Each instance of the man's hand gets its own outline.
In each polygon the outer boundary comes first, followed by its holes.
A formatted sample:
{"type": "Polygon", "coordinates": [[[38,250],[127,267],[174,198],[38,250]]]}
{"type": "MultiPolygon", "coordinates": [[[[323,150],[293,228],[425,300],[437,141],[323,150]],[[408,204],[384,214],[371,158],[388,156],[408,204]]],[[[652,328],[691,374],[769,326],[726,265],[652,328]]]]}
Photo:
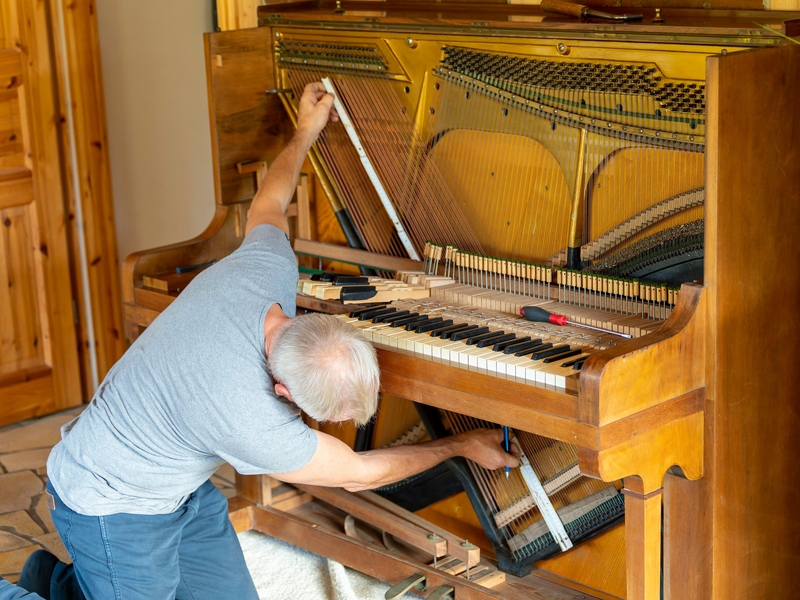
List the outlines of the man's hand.
{"type": "Polygon", "coordinates": [[[502,447],[503,441],[503,434],[502,429],[476,429],[458,435],[464,445],[463,456],[471,460],[484,468],[492,470],[507,466],[513,468],[518,467],[520,451],[516,444],[510,444],[510,453],[506,453],[502,447]]]}
{"type": "Polygon", "coordinates": [[[330,94],[326,93],[325,88],[321,82],[313,82],[306,85],[299,103],[297,130],[299,134],[309,136],[312,142],[316,139],[329,120],[335,122],[339,120],[339,116],[333,107],[334,97],[330,94]]]}

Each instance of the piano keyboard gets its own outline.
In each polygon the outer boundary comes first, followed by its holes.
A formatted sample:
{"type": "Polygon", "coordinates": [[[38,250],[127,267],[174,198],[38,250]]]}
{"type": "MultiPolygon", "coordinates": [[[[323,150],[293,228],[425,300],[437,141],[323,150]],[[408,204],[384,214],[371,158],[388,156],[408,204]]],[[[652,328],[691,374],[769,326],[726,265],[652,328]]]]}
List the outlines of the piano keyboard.
{"type": "Polygon", "coordinates": [[[534,385],[559,389],[574,388],[574,380],[583,362],[592,352],[617,344],[619,340],[573,328],[526,321],[520,317],[496,311],[478,309],[472,306],[430,299],[426,301],[399,301],[391,304],[358,311],[338,317],[357,329],[378,347],[471,371],[534,385]]]}

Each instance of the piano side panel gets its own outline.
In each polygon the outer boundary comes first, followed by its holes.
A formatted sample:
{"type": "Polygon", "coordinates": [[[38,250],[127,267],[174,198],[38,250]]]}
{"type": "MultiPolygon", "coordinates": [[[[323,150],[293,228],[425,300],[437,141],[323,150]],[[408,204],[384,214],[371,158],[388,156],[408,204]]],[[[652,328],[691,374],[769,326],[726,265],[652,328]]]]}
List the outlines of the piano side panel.
{"type": "Polygon", "coordinates": [[[797,94],[800,79],[800,46],[791,43],[779,48],[709,58],[709,118],[706,242],[706,282],[709,293],[710,332],[707,460],[713,524],[713,598],[795,598],[800,552],[800,519],[796,516],[800,502],[800,463],[797,458],[798,395],[795,382],[798,361],[795,350],[800,329],[800,279],[796,270],[800,257],[797,235],[800,227],[800,116],[797,94]]]}
{"type": "Polygon", "coordinates": [[[266,90],[275,88],[274,61],[270,28],[253,29],[206,34],[205,39],[213,159],[215,170],[215,191],[217,204],[228,204],[250,199],[254,196],[256,189],[255,176],[239,174],[237,163],[266,160],[269,165],[289,140],[294,130],[277,94],[267,94],[266,90]]]}

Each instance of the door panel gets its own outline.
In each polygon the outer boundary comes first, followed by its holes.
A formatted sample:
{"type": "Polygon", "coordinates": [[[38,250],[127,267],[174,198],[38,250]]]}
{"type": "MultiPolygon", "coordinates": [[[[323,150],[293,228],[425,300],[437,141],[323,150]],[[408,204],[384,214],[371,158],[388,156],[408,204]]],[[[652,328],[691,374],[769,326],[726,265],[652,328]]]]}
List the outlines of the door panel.
{"type": "Polygon", "coordinates": [[[67,233],[67,219],[58,130],[59,117],[54,90],[55,72],[52,62],[52,37],[45,3],[28,0],[4,1],[0,59],[0,176],[0,400],[0,425],[81,404],[82,398],[67,233]]]}

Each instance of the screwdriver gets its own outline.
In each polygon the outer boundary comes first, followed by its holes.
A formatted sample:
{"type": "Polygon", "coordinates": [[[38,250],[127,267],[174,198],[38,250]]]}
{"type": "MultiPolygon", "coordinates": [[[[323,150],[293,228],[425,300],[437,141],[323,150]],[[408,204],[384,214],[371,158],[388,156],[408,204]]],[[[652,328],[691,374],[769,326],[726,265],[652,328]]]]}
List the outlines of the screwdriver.
{"type": "MultiPolygon", "coordinates": [[[[510,452],[509,435],[509,430],[508,426],[503,426],[504,442],[504,448],[507,454],[510,452]]],[[[510,467],[506,466],[505,469],[505,475],[508,480],[510,473],[510,467]]]]}
{"type": "Polygon", "coordinates": [[[541,308],[532,306],[525,306],[520,309],[520,314],[528,320],[540,322],[550,323],[561,326],[566,325],[570,325],[589,329],[609,334],[623,337],[628,339],[632,338],[631,334],[622,333],[607,329],[583,324],[568,320],[566,316],[553,314],[541,308]]]}

